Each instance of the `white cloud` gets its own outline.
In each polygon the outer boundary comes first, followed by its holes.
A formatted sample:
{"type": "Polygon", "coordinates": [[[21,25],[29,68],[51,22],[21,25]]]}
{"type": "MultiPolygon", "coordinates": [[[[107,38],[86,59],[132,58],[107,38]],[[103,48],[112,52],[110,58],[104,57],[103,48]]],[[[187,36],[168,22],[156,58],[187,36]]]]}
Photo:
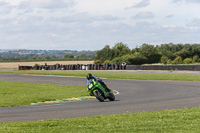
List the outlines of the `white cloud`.
{"type": "Polygon", "coordinates": [[[0,0],[0,48],[14,48],[49,49],[75,49],[79,50],[82,49],[95,50],[100,49],[107,44],[112,45],[118,42],[123,42],[127,44],[132,48],[143,43],[153,43],[155,44],[171,42],[177,43],[188,43],[199,42],[200,28],[200,17],[199,13],[200,11],[198,1],[180,0],[161,1],[159,0],[110,0],[106,1],[98,0],[38,0],[0,0]]]}
{"type": "Polygon", "coordinates": [[[1,2],[5,2],[13,6],[15,6],[21,8],[40,8],[53,9],[58,8],[56,9],[61,8],[66,8],[70,7],[74,5],[74,0],[1,0],[0,2],[3,1],[1,2]]]}
{"type": "Polygon", "coordinates": [[[181,2],[194,3],[199,3],[200,5],[200,1],[198,0],[173,0],[173,2],[181,2]]]}
{"type": "Polygon", "coordinates": [[[107,0],[106,2],[101,0],[76,0],[77,5],[75,6],[75,10],[79,12],[84,12],[95,15],[98,14],[102,15],[103,14],[111,14],[111,13],[124,10],[124,8],[130,7],[136,4],[142,0],[107,0]]]}
{"type": "Polygon", "coordinates": [[[27,0],[20,3],[20,8],[37,8],[52,9],[50,10],[55,9],[70,8],[73,6],[74,6],[74,4],[73,0],[27,0]]]}
{"type": "Polygon", "coordinates": [[[150,0],[142,0],[142,1],[133,6],[133,8],[138,8],[145,7],[149,5],[150,5],[150,0]]]}
{"type": "Polygon", "coordinates": [[[12,11],[9,9],[13,7],[12,6],[5,2],[0,2],[0,15],[8,14],[12,11]]]}
{"type": "Polygon", "coordinates": [[[18,3],[20,3],[25,0],[0,0],[0,2],[4,2],[9,4],[13,6],[16,6],[20,4],[18,3]]]}
{"type": "Polygon", "coordinates": [[[193,28],[197,27],[195,28],[200,28],[200,17],[198,20],[197,18],[186,24],[187,27],[195,27],[193,28]]]}
{"type": "Polygon", "coordinates": [[[132,18],[139,19],[151,19],[155,17],[155,15],[151,12],[140,12],[137,14],[132,18]]]}

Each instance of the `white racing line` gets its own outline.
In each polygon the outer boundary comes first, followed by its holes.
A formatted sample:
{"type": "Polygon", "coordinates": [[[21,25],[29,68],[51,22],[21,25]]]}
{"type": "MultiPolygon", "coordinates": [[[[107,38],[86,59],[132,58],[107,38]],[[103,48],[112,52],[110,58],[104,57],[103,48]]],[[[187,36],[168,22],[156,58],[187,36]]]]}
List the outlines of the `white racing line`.
{"type": "Polygon", "coordinates": [[[120,94],[119,91],[113,90],[114,94],[116,95],[120,94]]]}

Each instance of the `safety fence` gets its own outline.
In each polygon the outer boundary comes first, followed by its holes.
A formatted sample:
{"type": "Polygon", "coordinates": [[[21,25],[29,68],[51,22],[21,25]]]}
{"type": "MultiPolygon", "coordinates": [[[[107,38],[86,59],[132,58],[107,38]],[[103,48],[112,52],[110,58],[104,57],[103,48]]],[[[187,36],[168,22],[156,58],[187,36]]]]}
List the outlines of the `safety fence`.
{"type": "Polygon", "coordinates": [[[34,66],[19,66],[19,70],[179,70],[196,71],[200,71],[200,65],[127,65],[123,63],[118,63],[114,64],[89,64],[85,65],[83,64],[65,65],[60,64],[50,65],[44,64],[46,65],[34,66]]]}
{"type": "Polygon", "coordinates": [[[188,71],[200,71],[200,65],[127,65],[126,70],[173,70],[188,71]]]}
{"type": "Polygon", "coordinates": [[[85,65],[83,64],[67,65],[57,64],[53,65],[49,65],[45,64],[47,65],[33,66],[19,66],[19,70],[126,70],[126,65],[119,63],[115,64],[89,64],[85,65]]]}

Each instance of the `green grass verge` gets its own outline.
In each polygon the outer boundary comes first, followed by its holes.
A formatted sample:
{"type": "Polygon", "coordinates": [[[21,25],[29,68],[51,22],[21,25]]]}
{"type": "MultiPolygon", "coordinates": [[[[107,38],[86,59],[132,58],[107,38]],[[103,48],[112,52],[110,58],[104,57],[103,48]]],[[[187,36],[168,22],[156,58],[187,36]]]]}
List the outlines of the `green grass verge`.
{"type": "Polygon", "coordinates": [[[86,89],[86,87],[79,86],[61,85],[46,84],[30,83],[26,83],[7,81],[0,81],[0,107],[17,106],[29,105],[33,102],[37,102],[48,101],[57,99],[68,98],[77,97],[86,96],[88,95],[86,89]]]}
{"type": "MultiPolygon", "coordinates": [[[[101,78],[118,79],[125,79],[142,80],[167,80],[184,81],[200,81],[200,75],[196,75],[174,74],[164,74],[146,73],[118,73],[112,72],[108,73],[100,72],[91,72],[92,74],[101,78]]],[[[8,73],[25,74],[32,74],[47,75],[51,75],[68,76],[82,77],[86,77],[86,76],[88,72],[79,72],[55,71],[0,71],[0,73],[8,73]]]]}
{"type": "Polygon", "coordinates": [[[27,133],[25,132],[32,133],[61,133],[65,132],[70,133],[100,133],[98,132],[105,133],[131,133],[136,132],[142,133],[146,132],[151,133],[171,133],[169,132],[178,133],[196,133],[200,131],[200,108],[193,108],[189,109],[170,110],[150,112],[137,113],[113,115],[98,116],[92,117],[75,118],[71,119],[50,120],[46,120],[31,122],[20,122],[4,123],[0,123],[0,132],[3,133],[27,133]]]}
{"type": "MultiPolygon", "coordinates": [[[[186,132],[195,133],[200,131],[200,108],[193,108],[189,109],[184,109],[172,110],[149,112],[125,114],[88,117],[68,119],[52,120],[47,120],[31,122],[20,122],[4,123],[0,123],[0,133],[23,133],[27,132],[31,133],[39,132],[44,133],[48,132],[51,133],[70,132],[72,133],[77,132],[81,133],[92,132],[100,132],[104,133],[111,132],[120,132],[118,133],[125,132],[129,133],[136,132],[151,132],[165,132],[163,133],[175,132],[179,133],[182,132],[186,132]]],[[[7,106],[13,106],[28,105],[32,102],[44,101],[49,100],[54,100],[58,98],[66,98],[77,96],[82,96],[87,95],[84,87],[65,86],[59,85],[38,84],[30,83],[20,83],[16,82],[0,81],[0,106],[7,104],[7,106]],[[68,92],[74,88],[74,94],[68,92]]],[[[200,75],[167,74],[155,74],[133,73],[106,73],[96,72],[91,74],[93,74],[102,78],[123,79],[151,80],[171,80],[194,81],[200,81],[200,75]]],[[[19,73],[30,74],[53,75],[74,76],[81,77],[85,77],[88,72],[63,72],[35,71],[16,71],[2,72],[0,73],[19,73]]]]}

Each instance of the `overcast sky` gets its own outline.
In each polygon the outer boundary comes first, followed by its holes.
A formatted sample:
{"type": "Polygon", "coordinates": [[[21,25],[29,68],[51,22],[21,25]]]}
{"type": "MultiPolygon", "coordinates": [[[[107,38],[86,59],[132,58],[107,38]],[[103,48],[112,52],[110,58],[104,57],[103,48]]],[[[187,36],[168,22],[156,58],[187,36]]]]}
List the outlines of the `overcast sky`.
{"type": "Polygon", "coordinates": [[[128,45],[130,49],[141,46],[144,43],[152,44],[156,45],[164,43],[200,43],[200,0],[0,0],[0,49],[34,49],[57,50],[61,50],[65,49],[72,50],[100,50],[107,44],[111,46],[119,42],[122,42],[128,45]]]}

